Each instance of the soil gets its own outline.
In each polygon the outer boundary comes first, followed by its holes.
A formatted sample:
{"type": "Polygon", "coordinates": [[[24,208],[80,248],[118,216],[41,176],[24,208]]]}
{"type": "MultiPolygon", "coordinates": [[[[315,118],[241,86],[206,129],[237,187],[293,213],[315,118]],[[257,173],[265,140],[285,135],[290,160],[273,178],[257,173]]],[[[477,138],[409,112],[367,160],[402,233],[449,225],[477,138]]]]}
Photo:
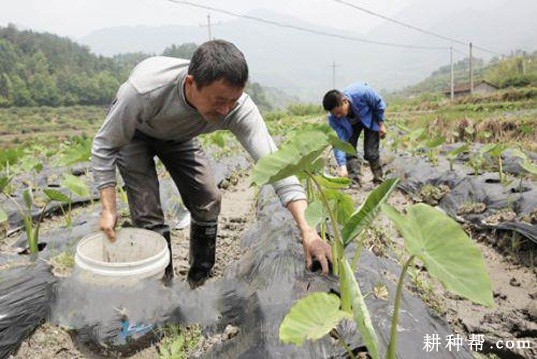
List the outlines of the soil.
{"type": "MultiPolygon", "coordinates": [[[[424,282],[417,283],[406,280],[407,289],[419,296],[430,306],[432,311],[445,318],[454,332],[467,339],[470,333],[484,334],[485,344],[478,357],[493,358],[537,358],[537,293],[536,268],[530,263],[520,260],[519,253],[507,251],[505,247],[498,247],[493,233],[488,233],[472,236],[476,239],[476,244],[483,254],[486,266],[492,278],[495,305],[490,309],[472,303],[446,291],[437,283],[429,278],[426,271],[422,270],[419,276],[424,282]],[[494,349],[494,345],[501,339],[505,345],[509,341],[529,341],[532,349],[494,349]]],[[[223,191],[222,211],[220,216],[216,263],[214,280],[220,276],[228,265],[241,256],[239,241],[243,233],[255,219],[255,189],[249,186],[249,179],[243,176],[236,185],[223,191]]],[[[94,354],[75,345],[67,332],[46,322],[23,342],[14,358],[92,358],[94,354]]],[[[368,230],[370,235],[365,247],[381,256],[400,257],[403,241],[387,218],[381,214],[374,224],[374,228],[368,230]]],[[[188,263],[188,229],[173,231],[173,252],[176,274],[181,280],[185,280],[188,263]]],[[[364,166],[363,187],[352,187],[346,191],[352,196],[356,203],[360,203],[374,187],[369,169],[364,166]]],[[[389,203],[401,210],[412,202],[408,197],[399,191],[395,191],[390,198],[389,203]]],[[[206,350],[214,343],[232,337],[226,332],[214,338],[204,339],[195,353],[206,350]]],[[[136,354],[131,358],[153,358],[159,356],[158,344],[136,354]]],[[[233,332],[235,328],[225,330],[233,332]]]]}

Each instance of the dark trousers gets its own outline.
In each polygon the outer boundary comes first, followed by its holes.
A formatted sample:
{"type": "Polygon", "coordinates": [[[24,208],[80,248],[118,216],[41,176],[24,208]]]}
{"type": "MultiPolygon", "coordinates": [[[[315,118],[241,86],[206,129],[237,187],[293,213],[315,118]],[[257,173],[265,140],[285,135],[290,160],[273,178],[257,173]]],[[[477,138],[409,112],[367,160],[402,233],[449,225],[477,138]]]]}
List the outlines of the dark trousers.
{"type": "Polygon", "coordinates": [[[158,180],[154,157],[159,158],[171,176],[179,191],[184,204],[191,214],[193,220],[201,224],[209,224],[216,223],[220,211],[221,195],[212,175],[208,161],[197,139],[181,142],[155,139],[140,132],[136,131],[132,141],[120,151],[118,158],[118,167],[125,183],[131,217],[134,226],[149,229],[153,229],[163,227],[165,221],[160,199],[158,180]]]}
{"type": "MultiPolygon", "coordinates": [[[[379,152],[380,137],[379,132],[370,130],[360,122],[356,124],[352,125],[353,131],[351,138],[350,137],[349,142],[356,150],[357,148],[359,138],[362,132],[364,132],[364,159],[371,164],[377,163],[380,157],[379,152]]],[[[360,171],[361,161],[354,155],[347,154],[347,166],[350,173],[359,173],[360,171]]]]}

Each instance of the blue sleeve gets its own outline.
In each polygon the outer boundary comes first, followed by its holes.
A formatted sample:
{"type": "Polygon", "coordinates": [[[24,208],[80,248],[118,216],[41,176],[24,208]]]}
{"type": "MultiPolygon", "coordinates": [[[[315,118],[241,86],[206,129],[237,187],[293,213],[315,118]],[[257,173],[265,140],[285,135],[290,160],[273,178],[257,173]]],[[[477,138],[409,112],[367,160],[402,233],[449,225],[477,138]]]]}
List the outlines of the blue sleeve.
{"type": "Polygon", "coordinates": [[[374,90],[370,89],[365,93],[365,99],[371,110],[373,114],[373,121],[384,121],[384,114],[386,107],[386,105],[382,98],[374,90]]]}
{"type": "MultiPolygon", "coordinates": [[[[343,126],[339,125],[337,121],[332,117],[334,116],[329,115],[328,117],[328,121],[331,128],[333,128],[337,135],[339,139],[343,141],[348,142],[348,138],[346,138],[346,132],[343,126]]],[[[339,166],[346,165],[346,153],[338,149],[335,148],[333,149],[336,161],[339,166]]]]}

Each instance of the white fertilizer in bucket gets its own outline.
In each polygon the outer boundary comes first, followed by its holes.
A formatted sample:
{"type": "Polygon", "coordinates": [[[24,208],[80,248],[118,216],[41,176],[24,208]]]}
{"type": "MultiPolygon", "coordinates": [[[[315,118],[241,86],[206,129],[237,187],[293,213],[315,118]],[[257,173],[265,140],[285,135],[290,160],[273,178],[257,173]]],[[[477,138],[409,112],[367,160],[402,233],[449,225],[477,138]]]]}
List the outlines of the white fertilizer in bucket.
{"type": "Polygon", "coordinates": [[[165,269],[169,262],[169,252],[165,238],[157,233],[152,231],[136,228],[121,228],[116,231],[116,241],[111,243],[103,232],[95,233],[81,240],[76,247],[75,260],[76,267],[80,270],[82,275],[101,281],[114,281],[129,282],[149,278],[162,278],[165,269]]]}

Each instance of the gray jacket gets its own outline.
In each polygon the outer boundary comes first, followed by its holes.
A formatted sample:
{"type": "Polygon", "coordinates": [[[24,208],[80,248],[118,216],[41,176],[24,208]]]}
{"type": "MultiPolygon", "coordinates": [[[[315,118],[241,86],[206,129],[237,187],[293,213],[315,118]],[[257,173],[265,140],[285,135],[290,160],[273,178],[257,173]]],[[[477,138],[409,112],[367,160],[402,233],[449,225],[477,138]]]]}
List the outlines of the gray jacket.
{"type": "MultiPolygon", "coordinates": [[[[105,121],[94,138],[92,149],[92,168],[98,189],[116,185],[116,161],[119,150],[130,142],[136,129],[152,137],[165,140],[187,141],[201,134],[226,129],[231,130],[243,146],[256,162],[262,157],[277,150],[257,107],[247,94],[242,95],[236,107],[224,118],[218,121],[208,122],[192,107],[186,102],[182,84],[187,74],[189,60],[158,56],[150,58],[142,62],[134,69],[129,78],[120,88],[105,121]]],[[[306,198],[303,189],[296,177],[289,177],[272,184],[283,206],[292,201],[306,198]]]]}

